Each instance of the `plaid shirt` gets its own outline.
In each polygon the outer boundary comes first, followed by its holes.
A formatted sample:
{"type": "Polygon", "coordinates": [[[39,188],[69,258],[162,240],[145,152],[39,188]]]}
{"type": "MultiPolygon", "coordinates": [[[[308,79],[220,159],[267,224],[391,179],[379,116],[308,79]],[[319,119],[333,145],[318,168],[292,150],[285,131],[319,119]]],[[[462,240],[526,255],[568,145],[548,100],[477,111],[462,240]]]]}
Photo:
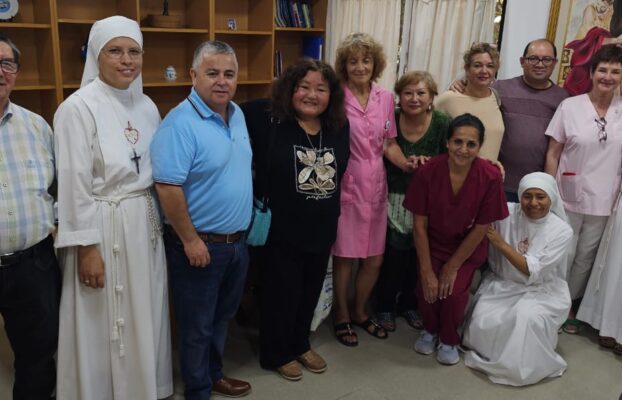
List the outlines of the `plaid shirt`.
{"type": "Polygon", "coordinates": [[[53,136],[51,128],[42,117],[10,102],[0,121],[0,255],[26,249],[36,244],[48,236],[54,227],[53,197],[47,192],[54,180],[53,136]]]}

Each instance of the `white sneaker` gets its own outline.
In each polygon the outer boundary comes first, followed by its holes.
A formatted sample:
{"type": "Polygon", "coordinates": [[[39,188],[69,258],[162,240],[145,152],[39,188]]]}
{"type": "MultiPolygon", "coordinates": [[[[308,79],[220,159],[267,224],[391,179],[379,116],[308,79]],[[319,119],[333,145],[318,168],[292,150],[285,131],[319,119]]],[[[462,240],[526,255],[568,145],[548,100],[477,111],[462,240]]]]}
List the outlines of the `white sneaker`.
{"type": "Polygon", "coordinates": [[[414,346],[415,351],[421,354],[428,355],[432,354],[435,350],[437,346],[438,336],[430,333],[423,329],[420,335],[414,346]]]}
{"type": "Polygon", "coordinates": [[[442,364],[447,365],[453,365],[458,363],[460,359],[457,347],[458,346],[446,345],[441,342],[438,347],[437,356],[437,361],[442,364]]]}

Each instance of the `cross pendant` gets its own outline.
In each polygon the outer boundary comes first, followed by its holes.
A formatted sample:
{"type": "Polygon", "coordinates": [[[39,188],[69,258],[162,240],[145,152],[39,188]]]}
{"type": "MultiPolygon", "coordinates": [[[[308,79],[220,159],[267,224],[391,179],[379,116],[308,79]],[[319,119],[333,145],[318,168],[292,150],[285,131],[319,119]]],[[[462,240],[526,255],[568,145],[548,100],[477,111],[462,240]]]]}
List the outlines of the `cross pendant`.
{"type": "Polygon", "coordinates": [[[132,161],[135,163],[137,174],[140,174],[139,165],[139,161],[141,158],[141,156],[137,155],[137,154],[134,148],[133,151],[133,157],[131,157],[131,161],[132,161]]]}

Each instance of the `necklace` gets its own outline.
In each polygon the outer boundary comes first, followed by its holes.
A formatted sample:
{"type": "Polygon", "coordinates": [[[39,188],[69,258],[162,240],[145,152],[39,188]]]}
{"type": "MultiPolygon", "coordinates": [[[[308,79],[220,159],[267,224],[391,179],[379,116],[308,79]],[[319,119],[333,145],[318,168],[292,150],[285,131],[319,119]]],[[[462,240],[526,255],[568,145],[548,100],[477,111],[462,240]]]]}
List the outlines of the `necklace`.
{"type": "MultiPolygon", "coordinates": [[[[136,170],[137,174],[140,174],[140,166],[139,162],[142,157],[137,154],[135,146],[140,139],[140,133],[138,129],[132,127],[131,123],[128,118],[127,125],[124,129],[123,134],[126,140],[130,145],[132,150],[132,154],[130,156],[130,160],[134,163],[136,170]]],[[[111,105],[111,107],[118,121],[121,126],[125,126],[116,107],[115,103],[108,92],[109,88],[104,88],[104,91],[111,105]]],[[[133,99],[130,95],[132,102],[132,110],[133,108],[133,99]]]]}
{"type": "Polygon", "coordinates": [[[318,153],[321,151],[322,147],[322,133],[323,133],[322,129],[320,129],[319,134],[319,145],[317,149],[313,144],[309,135],[306,130],[302,129],[305,133],[305,135],[312,149],[317,153],[318,153]]]}

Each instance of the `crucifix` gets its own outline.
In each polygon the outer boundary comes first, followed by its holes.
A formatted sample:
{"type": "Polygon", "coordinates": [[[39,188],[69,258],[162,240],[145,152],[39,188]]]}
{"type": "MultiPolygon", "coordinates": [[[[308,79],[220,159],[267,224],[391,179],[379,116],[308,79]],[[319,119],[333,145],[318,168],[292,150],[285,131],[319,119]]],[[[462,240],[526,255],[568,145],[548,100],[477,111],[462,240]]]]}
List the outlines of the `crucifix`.
{"type": "Polygon", "coordinates": [[[140,174],[139,165],[139,161],[141,158],[141,156],[137,155],[135,149],[131,149],[133,150],[133,157],[131,157],[131,160],[135,163],[137,174],[140,174]]]}

